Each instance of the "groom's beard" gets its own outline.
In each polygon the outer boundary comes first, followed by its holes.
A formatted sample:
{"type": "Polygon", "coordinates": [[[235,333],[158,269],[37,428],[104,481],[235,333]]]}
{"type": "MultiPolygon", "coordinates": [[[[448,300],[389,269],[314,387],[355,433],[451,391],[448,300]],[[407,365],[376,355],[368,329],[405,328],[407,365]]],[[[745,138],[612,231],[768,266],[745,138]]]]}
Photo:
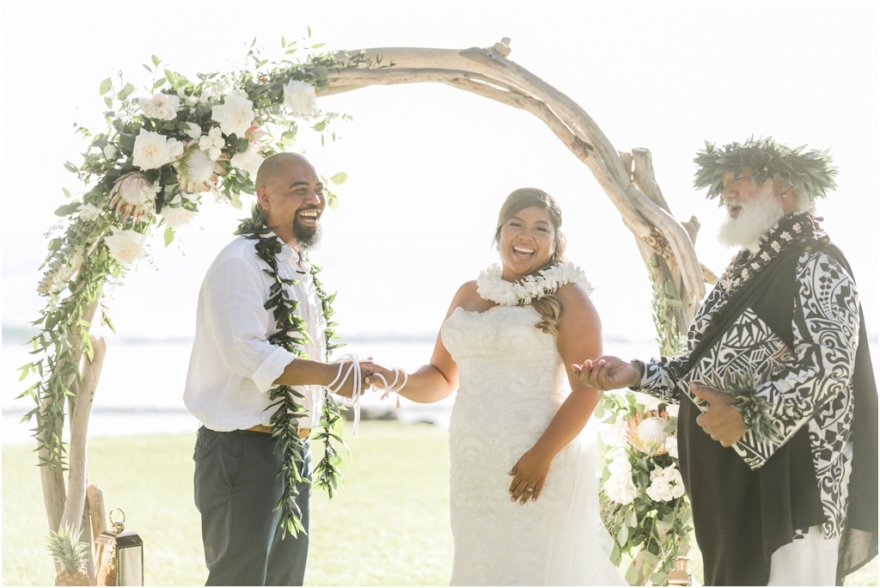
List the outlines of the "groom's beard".
{"type": "Polygon", "coordinates": [[[758,192],[757,197],[751,202],[743,204],[736,219],[728,215],[720,227],[718,233],[718,240],[722,245],[741,248],[756,249],[761,239],[784,215],[784,211],[778,199],[773,196],[772,186],[765,184],[758,192]]]}
{"type": "Polygon", "coordinates": [[[294,216],[293,229],[296,242],[296,248],[301,251],[305,251],[314,247],[319,243],[321,236],[321,227],[319,223],[314,226],[304,226],[300,221],[298,216],[294,216]]]}

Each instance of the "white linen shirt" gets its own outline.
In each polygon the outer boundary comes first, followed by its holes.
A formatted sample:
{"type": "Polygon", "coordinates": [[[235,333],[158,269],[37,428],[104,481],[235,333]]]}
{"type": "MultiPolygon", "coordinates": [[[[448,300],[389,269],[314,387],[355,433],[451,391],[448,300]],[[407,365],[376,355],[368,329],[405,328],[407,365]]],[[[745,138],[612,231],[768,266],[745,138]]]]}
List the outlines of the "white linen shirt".
{"type": "MultiPolygon", "coordinates": [[[[216,431],[229,431],[269,424],[274,409],[270,409],[269,391],[286,366],[296,359],[295,354],[270,343],[268,338],[278,330],[271,312],[264,308],[272,281],[264,272],[269,266],[256,256],[255,240],[238,237],[222,250],[209,269],[202,284],[198,300],[195,337],[184,392],[184,402],[191,413],[209,429],[216,431]]],[[[290,299],[299,303],[295,313],[305,320],[312,342],[306,342],[303,349],[311,360],[324,361],[326,322],[310,271],[310,265],[286,244],[278,256],[278,273],[282,278],[298,280],[297,284],[284,287],[290,299]]],[[[304,396],[295,400],[308,412],[299,422],[299,428],[315,428],[320,422],[324,391],[320,386],[296,386],[295,390],[304,396]]]]}

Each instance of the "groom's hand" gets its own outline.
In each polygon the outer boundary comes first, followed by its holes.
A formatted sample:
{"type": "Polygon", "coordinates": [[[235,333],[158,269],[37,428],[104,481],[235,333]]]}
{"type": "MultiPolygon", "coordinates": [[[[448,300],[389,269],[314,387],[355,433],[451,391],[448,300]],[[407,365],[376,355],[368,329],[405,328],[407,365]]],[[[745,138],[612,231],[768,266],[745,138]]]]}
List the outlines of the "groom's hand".
{"type": "Polygon", "coordinates": [[[690,388],[691,392],[708,403],[708,410],[696,418],[696,422],[712,439],[720,442],[723,447],[729,447],[739,441],[746,431],[745,425],[740,412],[729,405],[736,401],[732,395],[710,388],[691,383],[690,388]]]}
{"type": "MultiPolygon", "coordinates": [[[[354,392],[355,383],[354,372],[353,370],[337,393],[338,396],[347,398],[351,398],[354,392]]],[[[373,373],[369,370],[364,368],[364,362],[359,362],[361,367],[360,376],[361,381],[360,384],[361,394],[364,394],[369,387],[369,376],[373,373]]],[[[342,369],[343,374],[347,373],[352,362],[345,362],[342,369]]]]}
{"type": "Polygon", "coordinates": [[[626,362],[617,357],[609,356],[604,356],[594,360],[586,360],[582,366],[573,365],[572,369],[577,373],[582,384],[600,390],[608,390],[636,386],[640,383],[641,377],[640,371],[630,362],[626,362]]]}

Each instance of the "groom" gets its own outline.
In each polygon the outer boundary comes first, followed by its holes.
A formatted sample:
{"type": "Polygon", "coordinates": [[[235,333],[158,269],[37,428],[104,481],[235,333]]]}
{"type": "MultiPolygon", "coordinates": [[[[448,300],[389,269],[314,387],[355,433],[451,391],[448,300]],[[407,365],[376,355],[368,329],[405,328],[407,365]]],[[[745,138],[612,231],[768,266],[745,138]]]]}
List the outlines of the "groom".
{"type": "Polygon", "coordinates": [[[709,198],[720,194],[728,215],[718,234],[721,243],[742,248],[700,309],[689,330],[687,351],[680,356],[644,362],[607,357],[585,362],[580,377],[585,384],[604,390],[627,387],[680,402],[678,437],[681,469],[692,507],[696,538],[703,557],[706,585],[832,585],[877,555],[877,395],[857,288],[845,257],[829,240],[812,214],[814,199],[834,187],[835,170],[824,152],[793,150],[765,139],[717,148],[709,143],[694,161],[699,165],[695,187],[710,187],[709,198]]]}
{"type": "MultiPolygon", "coordinates": [[[[275,259],[279,276],[288,281],[284,287],[307,333],[301,346],[311,359],[304,359],[269,341],[276,330],[274,318],[265,307],[273,283],[266,274],[267,263],[258,257],[254,239],[239,236],[223,249],[209,269],[199,295],[195,338],[184,394],[185,405],[202,422],[194,452],[195,467],[194,484],[196,506],[200,512],[209,585],[302,585],[308,550],[311,462],[308,439],[312,428],[320,424],[324,387],[334,382],[339,366],[324,363],[326,322],[321,302],[304,253],[320,238],[320,219],[325,207],[324,187],[312,165],[302,155],[281,153],[265,159],[256,177],[257,203],[266,212],[266,224],[284,245],[275,259]],[[268,390],[278,385],[292,386],[302,397],[296,400],[307,412],[299,421],[299,435],[305,442],[296,501],[305,533],[284,536],[279,526],[281,510],[275,508],[282,494],[282,478],[277,475],[283,453],[276,450],[270,420],[275,408],[270,406],[268,390]]],[[[350,377],[337,393],[351,397],[354,379],[350,377]]]]}

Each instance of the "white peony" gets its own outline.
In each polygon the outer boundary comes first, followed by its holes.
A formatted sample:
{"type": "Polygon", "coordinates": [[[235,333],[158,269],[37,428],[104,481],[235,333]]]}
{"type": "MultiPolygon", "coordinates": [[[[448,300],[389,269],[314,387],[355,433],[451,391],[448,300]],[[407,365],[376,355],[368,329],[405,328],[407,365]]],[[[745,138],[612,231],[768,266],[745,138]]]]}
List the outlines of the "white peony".
{"type": "Polygon", "coordinates": [[[116,158],[117,153],[117,149],[112,144],[108,144],[104,147],[103,152],[105,158],[112,160],[116,158]]]}
{"type": "Polygon", "coordinates": [[[244,170],[249,174],[251,178],[255,180],[258,171],[264,159],[261,155],[259,155],[251,146],[245,151],[234,155],[231,159],[231,164],[235,167],[244,170]]]}
{"type": "Polygon", "coordinates": [[[146,236],[133,230],[122,230],[112,226],[113,235],[104,237],[104,240],[109,249],[112,256],[120,263],[129,263],[145,255],[146,251],[144,244],[146,236]]]}
{"type": "Polygon", "coordinates": [[[296,80],[290,80],[284,87],[284,106],[295,113],[303,115],[307,115],[312,113],[314,109],[316,101],[316,95],[314,86],[310,83],[296,80]]]}
{"type": "Polygon", "coordinates": [[[230,93],[225,96],[223,105],[212,106],[212,119],[220,124],[220,128],[224,134],[228,136],[234,134],[240,138],[244,138],[245,134],[255,118],[255,114],[252,108],[253,102],[235,93],[230,93]]]}
{"type": "Polygon", "coordinates": [[[78,207],[78,211],[82,220],[88,221],[95,220],[99,217],[101,212],[98,208],[91,204],[83,204],[78,207]]]}
{"type": "Polygon", "coordinates": [[[628,427],[626,420],[620,420],[606,427],[601,434],[602,439],[607,446],[612,447],[625,447],[627,443],[627,438],[626,434],[628,427]]]}
{"type": "Polygon", "coordinates": [[[181,206],[175,207],[168,206],[162,209],[162,215],[167,225],[172,228],[178,228],[190,223],[198,214],[198,212],[189,210],[181,206]]]}
{"type": "Polygon", "coordinates": [[[170,162],[169,148],[166,139],[160,134],[155,132],[147,131],[141,127],[139,134],[135,139],[133,154],[133,165],[143,170],[156,169],[170,162]]]}
{"type": "Polygon", "coordinates": [[[631,504],[634,500],[637,494],[637,490],[630,476],[617,476],[611,475],[602,486],[609,499],[616,503],[624,505],[631,504]]]}
{"type": "Polygon", "coordinates": [[[186,124],[189,126],[185,132],[191,139],[198,140],[201,136],[202,130],[200,126],[195,123],[190,122],[186,124]]]}

